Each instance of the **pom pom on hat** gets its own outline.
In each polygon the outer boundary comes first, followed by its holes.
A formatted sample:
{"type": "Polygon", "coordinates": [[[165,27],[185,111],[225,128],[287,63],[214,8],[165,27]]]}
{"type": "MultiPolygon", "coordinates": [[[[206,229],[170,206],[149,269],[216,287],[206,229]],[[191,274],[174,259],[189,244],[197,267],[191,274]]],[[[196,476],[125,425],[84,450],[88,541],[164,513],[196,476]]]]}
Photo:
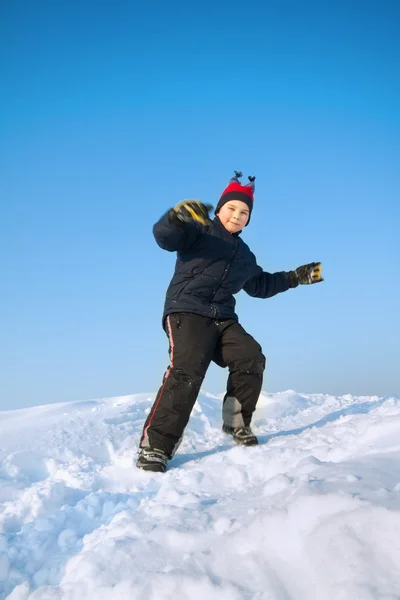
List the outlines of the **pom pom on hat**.
{"type": "Polygon", "coordinates": [[[233,200],[239,200],[245,203],[249,209],[249,218],[247,224],[249,223],[251,214],[253,207],[255,185],[254,184],[255,177],[248,176],[249,184],[243,185],[240,183],[239,178],[242,177],[242,173],[235,170],[235,176],[231,178],[229,183],[222,193],[215,210],[215,214],[217,215],[223,205],[227,202],[233,200]]]}

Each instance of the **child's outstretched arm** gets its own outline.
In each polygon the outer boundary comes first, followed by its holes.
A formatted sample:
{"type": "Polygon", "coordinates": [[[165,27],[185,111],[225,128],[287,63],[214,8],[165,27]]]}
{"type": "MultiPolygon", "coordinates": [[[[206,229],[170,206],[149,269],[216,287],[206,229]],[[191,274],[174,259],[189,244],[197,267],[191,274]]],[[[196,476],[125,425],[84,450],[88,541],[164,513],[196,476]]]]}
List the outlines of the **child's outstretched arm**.
{"type": "Polygon", "coordinates": [[[320,262],[307,264],[299,267],[296,270],[288,272],[278,272],[272,274],[261,270],[261,267],[257,266],[258,273],[248,280],[243,288],[250,296],[262,298],[269,298],[290,288],[294,288],[301,284],[313,284],[323,281],[322,275],[322,266],[320,262]]]}
{"type": "Polygon", "coordinates": [[[172,252],[173,251],[183,250],[192,246],[199,236],[204,234],[210,221],[208,213],[212,206],[204,204],[197,200],[186,200],[179,203],[172,209],[167,212],[153,227],[153,234],[159,246],[164,249],[172,252]]]}
{"type": "Polygon", "coordinates": [[[282,292],[286,291],[290,288],[290,284],[288,276],[286,272],[269,273],[262,270],[260,266],[256,268],[260,271],[249,279],[245,284],[243,288],[246,293],[253,297],[264,298],[268,298],[282,292]]]}

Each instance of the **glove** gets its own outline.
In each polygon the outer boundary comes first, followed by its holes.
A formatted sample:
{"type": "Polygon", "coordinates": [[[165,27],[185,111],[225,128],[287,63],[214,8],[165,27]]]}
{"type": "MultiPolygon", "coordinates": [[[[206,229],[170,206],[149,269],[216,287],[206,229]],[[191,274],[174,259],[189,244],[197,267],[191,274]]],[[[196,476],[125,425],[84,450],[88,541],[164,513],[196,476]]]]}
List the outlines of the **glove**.
{"type": "Polygon", "coordinates": [[[210,224],[209,212],[213,207],[207,203],[207,205],[198,200],[184,200],[176,205],[169,213],[170,221],[177,224],[192,222],[205,226],[210,224]]]}
{"type": "Polygon", "coordinates": [[[320,282],[325,280],[321,276],[322,270],[322,266],[320,262],[314,262],[309,264],[298,267],[296,270],[288,272],[289,283],[291,288],[295,288],[300,284],[312,284],[320,282]]]}

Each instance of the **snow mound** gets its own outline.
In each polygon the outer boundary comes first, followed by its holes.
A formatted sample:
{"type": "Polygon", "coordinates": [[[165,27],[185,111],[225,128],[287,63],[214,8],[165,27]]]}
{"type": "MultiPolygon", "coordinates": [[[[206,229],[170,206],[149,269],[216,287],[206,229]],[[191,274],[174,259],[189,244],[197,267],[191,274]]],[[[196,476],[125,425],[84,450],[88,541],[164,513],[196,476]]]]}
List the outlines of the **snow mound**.
{"type": "Polygon", "coordinates": [[[221,396],[202,392],[193,412],[182,446],[165,475],[145,473],[133,467],[142,426],[154,399],[154,394],[139,394],[118,398],[53,405],[0,413],[0,600],[165,600],[381,600],[400,600],[400,396],[382,398],[301,394],[290,390],[277,394],[262,393],[253,423],[261,445],[250,448],[237,447],[221,430],[221,396]]]}

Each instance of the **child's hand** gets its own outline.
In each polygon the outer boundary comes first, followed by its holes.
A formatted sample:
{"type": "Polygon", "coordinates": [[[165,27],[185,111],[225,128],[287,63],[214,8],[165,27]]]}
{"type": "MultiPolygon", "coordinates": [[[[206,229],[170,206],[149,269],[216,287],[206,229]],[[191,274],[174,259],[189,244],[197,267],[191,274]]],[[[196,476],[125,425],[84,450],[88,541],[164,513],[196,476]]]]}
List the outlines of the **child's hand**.
{"type": "Polygon", "coordinates": [[[209,212],[213,207],[209,204],[205,205],[200,200],[184,200],[176,205],[173,210],[174,216],[178,221],[185,223],[192,221],[194,221],[202,225],[209,225],[210,221],[209,212]]]}
{"type": "Polygon", "coordinates": [[[290,271],[288,274],[290,285],[293,288],[300,284],[312,284],[324,281],[325,280],[321,277],[322,271],[322,266],[320,262],[314,262],[309,264],[298,267],[295,271],[290,271]]]}

